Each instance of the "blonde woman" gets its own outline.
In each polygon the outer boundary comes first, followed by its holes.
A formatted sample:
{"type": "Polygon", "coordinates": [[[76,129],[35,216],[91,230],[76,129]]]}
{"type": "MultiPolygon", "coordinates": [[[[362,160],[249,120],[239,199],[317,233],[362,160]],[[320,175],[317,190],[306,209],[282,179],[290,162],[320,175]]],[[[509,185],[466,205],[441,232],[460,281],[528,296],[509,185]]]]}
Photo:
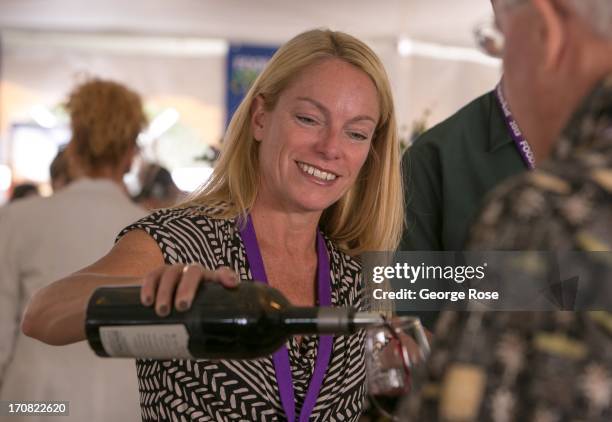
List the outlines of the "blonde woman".
{"type": "MultiPolygon", "coordinates": [[[[127,195],[123,182],[123,175],[129,168],[136,149],[136,138],[146,123],[140,98],[135,92],[115,82],[93,79],[78,86],[70,93],[66,105],[72,129],[71,141],[63,154],[67,156],[74,180],[48,198],[25,199],[0,210],[0,366],[0,400],[25,401],[57,400],[70,402],[70,415],[65,421],[85,421],[132,420],[139,415],[139,403],[136,380],[130,378],[116,385],[114,380],[134,367],[129,361],[102,362],[94,357],[85,343],[74,344],[62,349],[52,348],[23,335],[18,331],[20,317],[34,292],[63,276],[93,262],[112,248],[117,231],[146,214],[145,210],[134,205],[127,195]],[[100,405],[113,402],[113,406],[100,405]]],[[[46,420],[45,416],[15,416],[10,419],[16,422],[46,420]]]]}
{"type": "MultiPolygon", "coordinates": [[[[357,255],[366,250],[392,250],[398,245],[403,218],[398,138],[389,83],[381,62],[365,44],[347,34],[316,29],[299,35],[280,48],[256,81],[233,118],[225,138],[225,148],[211,180],[191,201],[174,209],[160,211],[125,229],[113,250],[101,260],[40,292],[31,303],[22,328],[26,333],[48,343],[63,344],[84,340],[84,306],[93,289],[103,284],[142,283],[142,303],[154,307],[159,315],[167,315],[173,307],[180,311],[189,308],[199,282],[219,282],[229,287],[258,273],[296,305],[326,304],[358,307],[362,305],[362,282],[357,255]],[[260,262],[251,258],[259,254],[260,262]]],[[[250,361],[137,361],[143,420],[198,418],[205,420],[335,420],[357,420],[365,395],[364,334],[337,337],[329,341],[310,336],[292,340],[272,357],[250,361]],[[285,365],[277,361],[277,354],[284,355],[285,365]],[[311,374],[323,368],[322,378],[311,374]]]]}

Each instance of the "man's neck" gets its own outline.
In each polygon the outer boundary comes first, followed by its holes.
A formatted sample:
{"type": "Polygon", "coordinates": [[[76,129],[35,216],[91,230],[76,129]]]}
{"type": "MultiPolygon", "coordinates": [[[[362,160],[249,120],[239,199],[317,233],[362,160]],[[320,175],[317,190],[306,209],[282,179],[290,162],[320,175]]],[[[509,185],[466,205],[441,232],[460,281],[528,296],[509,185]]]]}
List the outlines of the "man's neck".
{"type": "Polygon", "coordinates": [[[540,92],[532,96],[528,106],[524,101],[520,101],[515,97],[522,94],[505,89],[502,81],[502,89],[514,118],[531,148],[535,158],[536,166],[543,162],[549,157],[556,142],[575,111],[586,96],[604,76],[605,72],[589,72],[589,74],[577,75],[566,83],[557,83],[556,87],[548,86],[540,92]]]}
{"type": "Polygon", "coordinates": [[[530,144],[536,158],[536,164],[545,160],[551,153],[556,142],[578,108],[586,98],[606,76],[612,73],[612,41],[595,34],[585,24],[581,19],[572,23],[564,43],[565,47],[558,57],[554,69],[536,68],[531,76],[530,84],[535,92],[523,92],[520,87],[512,86],[519,92],[504,91],[505,95],[519,126],[530,144]]]}

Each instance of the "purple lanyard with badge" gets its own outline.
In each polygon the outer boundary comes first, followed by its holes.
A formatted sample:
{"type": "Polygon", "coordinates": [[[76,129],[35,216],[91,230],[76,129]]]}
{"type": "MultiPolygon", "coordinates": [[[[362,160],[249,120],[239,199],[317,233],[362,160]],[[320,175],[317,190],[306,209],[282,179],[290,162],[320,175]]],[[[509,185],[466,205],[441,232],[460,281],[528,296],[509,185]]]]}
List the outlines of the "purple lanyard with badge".
{"type": "Polygon", "coordinates": [[[502,85],[500,81],[495,90],[496,98],[504,116],[504,119],[510,135],[514,142],[518,151],[527,167],[531,170],[535,168],[535,158],[531,148],[527,140],[522,133],[511,111],[502,91],[502,85]]]}
{"type": "MultiPolygon", "coordinates": [[[[282,406],[289,422],[304,422],[308,421],[317,399],[329,364],[333,345],[333,335],[320,335],[315,366],[298,419],[295,414],[295,396],[288,350],[285,344],[273,354],[274,367],[282,406]]],[[[254,280],[268,284],[264,266],[251,217],[248,215],[246,225],[240,230],[251,272],[254,280]]],[[[322,234],[317,231],[317,253],[318,257],[317,270],[317,285],[319,306],[331,306],[331,288],[330,265],[325,243],[322,234]]]]}

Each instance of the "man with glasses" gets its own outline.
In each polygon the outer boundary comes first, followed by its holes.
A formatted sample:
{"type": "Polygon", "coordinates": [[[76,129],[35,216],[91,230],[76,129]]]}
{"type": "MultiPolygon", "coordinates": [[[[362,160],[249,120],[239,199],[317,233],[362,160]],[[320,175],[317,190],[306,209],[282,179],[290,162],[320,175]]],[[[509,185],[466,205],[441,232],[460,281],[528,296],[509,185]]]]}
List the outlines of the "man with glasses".
{"type": "MultiPolygon", "coordinates": [[[[518,92],[512,94],[503,78],[495,89],[471,102],[451,117],[422,134],[406,152],[402,160],[404,178],[407,226],[399,250],[416,251],[457,251],[463,249],[468,232],[468,228],[487,193],[502,181],[535,166],[535,161],[528,141],[521,131],[519,119],[512,114],[513,104],[517,95],[527,95],[521,87],[511,87],[518,92]]],[[[437,316],[434,311],[419,314],[426,328],[433,329],[437,316]]],[[[492,5],[497,14],[500,1],[493,0],[492,5]]]]}
{"type": "MultiPolygon", "coordinates": [[[[499,0],[496,5],[500,26],[506,38],[504,53],[504,80],[513,114],[521,123],[521,131],[530,141],[539,168],[504,182],[493,191],[476,220],[468,246],[481,250],[612,251],[612,3],[608,0],[499,0]]],[[[406,420],[487,421],[567,421],[571,420],[610,421],[612,417],[612,315],[605,303],[610,297],[607,275],[601,285],[605,291],[590,292],[608,311],[588,312],[442,312],[433,350],[419,393],[413,395],[402,411],[406,420]]]]}

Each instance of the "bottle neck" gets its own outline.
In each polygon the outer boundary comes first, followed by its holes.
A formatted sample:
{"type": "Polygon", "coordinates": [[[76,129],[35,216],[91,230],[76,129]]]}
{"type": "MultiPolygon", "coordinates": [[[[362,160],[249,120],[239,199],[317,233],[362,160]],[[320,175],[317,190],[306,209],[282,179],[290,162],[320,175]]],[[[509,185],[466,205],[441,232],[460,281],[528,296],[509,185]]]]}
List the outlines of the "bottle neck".
{"type": "Polygon", "coordinates": [[[362,328],[372,325],[380,324],[383,320],[379,314],[371,312],[358,312],[353,309],[349,308],[315,307],[290,307],[282,311],[282,318],[288,334],[351,334],[362,328]]]}

